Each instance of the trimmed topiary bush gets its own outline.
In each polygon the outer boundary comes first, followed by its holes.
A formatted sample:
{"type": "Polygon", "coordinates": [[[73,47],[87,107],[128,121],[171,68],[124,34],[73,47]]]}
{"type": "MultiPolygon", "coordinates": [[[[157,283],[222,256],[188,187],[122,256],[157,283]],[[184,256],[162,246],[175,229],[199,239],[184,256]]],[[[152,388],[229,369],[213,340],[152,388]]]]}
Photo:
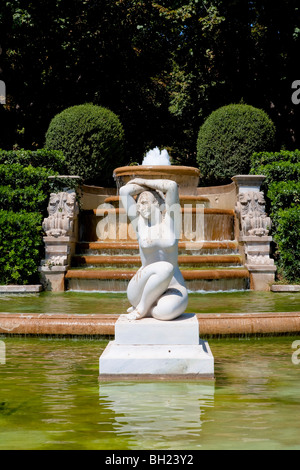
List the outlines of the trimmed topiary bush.
{"type": "Polygon", "coordinates": [[[118,118],[112,111],[102,107],[90,104],[84,104],[68,108],[53,118],[47,131],[45,145],[48,149],[61,150],[65,156],[68,174],[79,175],[87,182],[101,184],[112,178],[113,170],[122,163],[124,156],[124,132],[123,127],[118,118]]]}
{"type": "Polygon", "coordinates": [[[275,144],[275,134],[276,132],[274,124],[265,112],[261,110],[248,105],[240,104],[232,104],[218,109],[209,116],[199,130],[197,145],[197,160],[202,176],[202,182],[205,184],[224,184],[231,182],[231,178],[235,175],[242,174],[249,174],[251,163],[251,156],[254,152],[267,151],[273,151],[275,144]]]}

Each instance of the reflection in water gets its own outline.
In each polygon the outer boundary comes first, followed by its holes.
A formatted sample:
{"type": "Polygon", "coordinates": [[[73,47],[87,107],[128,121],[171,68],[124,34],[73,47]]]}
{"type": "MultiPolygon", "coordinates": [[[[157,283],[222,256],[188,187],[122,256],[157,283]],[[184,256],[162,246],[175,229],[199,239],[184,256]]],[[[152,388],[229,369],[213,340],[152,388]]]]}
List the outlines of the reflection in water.
{"type": "Polygon", "coordinates": [[[98,382],[99,356],[107,345],[107,341],[78,338],[35,338],[28,336],[18,337],[1,335],[0,339],[6,345],[6,363],[0,366],[0,450],[128,450],[132,449],[159,450],[190,450],[194,449],[217,450],[300,450],[300,364],[293,363],[292,356],[296,350],[292,346],[300,337],[293,336],[217,339],[212,337],[209,341],[215,360],[216,383],[212,382],[102,383],[98,382]]]}
{"type": "Polygon", "coordinates": [[[214,405],[214,382],[204,383],[195,382],[191,383],[181,382],[131,383],[101,383],[100,388],[100,406],[114,414],[114,427],[119,436],[123,435],[130,439],[130,449],[150,448],[155,449],[180,449],[183,439],[189,443],[188,448],[193,449],[201,448],[201,437],[202,427],[205,420],[205,409],[214,405]]]}

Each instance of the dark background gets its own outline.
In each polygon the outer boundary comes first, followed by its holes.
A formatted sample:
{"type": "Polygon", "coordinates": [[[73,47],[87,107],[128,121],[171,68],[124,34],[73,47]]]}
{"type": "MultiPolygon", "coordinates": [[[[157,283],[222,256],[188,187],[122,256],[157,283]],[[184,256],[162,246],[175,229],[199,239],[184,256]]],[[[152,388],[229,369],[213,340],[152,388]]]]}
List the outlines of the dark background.
{"type": "Polygon", "coordinates": [[[300,130],[299,118],[300,106],[292,103],[292,83],[299,78],[300,25],[299,0],[260,1],[230,0],[156,0],[44,0],[40,2],[13,0],[0,4],[0,79],[5,82],[7,91],[6,105],[0,105],[0,147],[5,149],[18,148],[34,149],[44,147],[45,133],[53,116],[69,106],[89,102],[109,108],[118,115],[125,129],[127,142],[126,162],[141,162],[145,151],[156,146],[166,147],[175,163],[196,165],[196,143],[199,127],[213,110],[230,103],[246,103],[265,110],[275,123],[277,130],[277,150],[299,148],[300,130]]]}

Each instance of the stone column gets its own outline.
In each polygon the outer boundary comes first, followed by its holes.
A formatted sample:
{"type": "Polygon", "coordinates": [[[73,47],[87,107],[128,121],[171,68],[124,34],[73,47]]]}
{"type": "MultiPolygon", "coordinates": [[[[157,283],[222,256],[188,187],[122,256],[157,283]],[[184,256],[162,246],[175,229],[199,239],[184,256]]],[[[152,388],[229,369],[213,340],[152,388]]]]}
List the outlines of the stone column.
{"type": "Polygon", "coordinates": [[[275,278],[276,267],[274,264],[274,260],[270,258],[270,246],[273,238],[269,234],[272,224],[271,220],[267,215],[265,211],[265,200],[263,192],[260,189],[265,176],[261,175],[238,175],[232,178],[236,185],[237,191],[237,200],[235,209],[239,224],[239,243],[243,250],[245,258],[245,265],[250,274],[250,289],[260,291],[266,291],[270,290],[270,285],[274,282],[275,278]]]}
{"type": "Polygon", "coordinates": [[[75,251],[76,243],[78,239],[78,216],[79,210],[76,198],[76,192],[73,190],[67,190],[60,192],[51,194],[48,207],[48,217],[44,219],[43,224],[45,235],[43,239],[45,244],[45,258],[42,262],[40,269],[41,279],[44,289],[49,291],[60,292],[65,290],[65,275],[71,263],[71,258],[75,251]]]}

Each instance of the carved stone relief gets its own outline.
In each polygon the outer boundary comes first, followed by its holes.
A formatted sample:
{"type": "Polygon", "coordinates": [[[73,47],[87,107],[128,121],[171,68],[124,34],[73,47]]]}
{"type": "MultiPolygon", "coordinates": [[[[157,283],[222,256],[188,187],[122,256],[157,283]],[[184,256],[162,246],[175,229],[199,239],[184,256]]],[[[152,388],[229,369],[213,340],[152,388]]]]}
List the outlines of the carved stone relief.
{"type": "Polygon", "coordinates": [[[55,290],[57,291],[64,290],[64,277],[70,263],[72,255],[74,252],[77,239],[77,218],[79,211],[78,204],[76,198],[76,194],[74,190],[70,190],[51,194],[48,206],[48,217],[44,219],[42,226],[46,236],[44,237],[45,247],[45,259],[42,260],[40,269],[42,282],[46,290],[55,290]]]}
{"type": "Polygon", "coordinates": [[[268,235],[271,228],[271,219],[267,215],[265,211],[265,200],[263,192],[255,191],[251,192],[239,193],[236,205],[236,212],[240,220],[240,228],[242,236],[256,236],[260,237],[268,235]]]}
{"type": "Polygon", "coordinates": [[[74,231],[74,221],[78,214],[78,205],[76,199],[76,194],[74,190],[57,193],[51,193],[48,208],[48,218],[45,218],[43,222],[43,228],[47,236],[55,237],[66,236],[71,236],[74,231]]]}

